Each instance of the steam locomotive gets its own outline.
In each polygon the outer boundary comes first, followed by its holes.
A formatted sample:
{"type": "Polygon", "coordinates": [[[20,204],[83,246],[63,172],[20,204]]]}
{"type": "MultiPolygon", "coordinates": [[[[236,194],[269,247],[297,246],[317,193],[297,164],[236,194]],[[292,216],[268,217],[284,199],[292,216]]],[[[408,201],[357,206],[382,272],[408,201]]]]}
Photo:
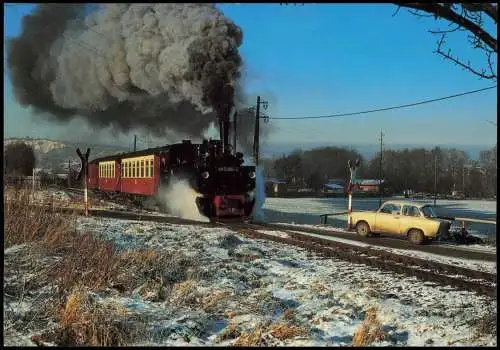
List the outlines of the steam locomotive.
{"type": "Polygon", "coordinates": [[[205,140],[200,144],[194,144],[189,140],[185,140],[180,143],[94,159],[86,165],[87,171],[86,177],[88,189],[109,193],[131,195],[144,199],[153,198],[159,194],[159,190],[169,185],[173,179],[185,179],[198,194],[196,204],[201,214],[212,219],[235,217],[242,218],[247,218],[251,215],[255,201],[256,171],[255,166],[244,166],[243,153],[232,151],[228,142],[229,126],[229,118],[219,121],[221,140],[205,140]]]}

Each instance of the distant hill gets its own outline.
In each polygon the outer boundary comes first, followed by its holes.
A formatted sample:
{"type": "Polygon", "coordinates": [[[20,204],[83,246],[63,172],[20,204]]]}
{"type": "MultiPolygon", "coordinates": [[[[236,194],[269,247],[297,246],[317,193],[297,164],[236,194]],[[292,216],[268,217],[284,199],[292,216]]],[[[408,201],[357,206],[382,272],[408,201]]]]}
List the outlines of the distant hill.
{"type": "Polygon", "coordinates": [[[72,166],[76,166],[76,164],[80,164],[80,160],[75,149],[80,148],[84,153],[87,147],[91,149],[90,158],[91,159],[128,151],[131,149],[121,146],[97,145],[45,139],[19,138],[8,138],[4,140],[4,147],[12,143],[19,142],[23,142],[30,145],[34,148],[35,154],[37,161],[37,167],[57,172],[66,172],[68,167],[68,161],[72,161],[72,166]]]}

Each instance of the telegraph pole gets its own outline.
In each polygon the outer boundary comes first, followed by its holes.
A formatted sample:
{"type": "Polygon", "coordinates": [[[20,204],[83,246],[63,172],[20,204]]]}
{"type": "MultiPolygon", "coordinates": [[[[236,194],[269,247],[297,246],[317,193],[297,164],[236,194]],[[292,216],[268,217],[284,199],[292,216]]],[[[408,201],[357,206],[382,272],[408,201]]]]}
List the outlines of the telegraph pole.
{"type": "Polygon", "coordinates": [[[379,207],[381,206],[382,202],[383,193],[382,188],[383,167],[383,137],[384,135],[382,130],[381,129],[380,136],[380,155],[379,174],[379,196],[380,194],[379,203],[379,207]]]}
{"type": "Polygon", "coordinates": [[[437,157],[437,153],[436,152],[435,159],[435,164],[434,171],[435,169],[434,186],[434,206],[436,206],[437,192],[437,161],[438,161],[437,157]]]}
{"type": "Polygon", "coordinates": [[[136,151],[137,141],[137,135],[134,135],[134,153],[136,151]]]}
{"type": "Polygon", "coordinates": [[[261,101],[260,96],[257,96],[256,113],[254,136],[254,160],[255,166],[258,166],[259,150],[259,143],[260,125],[259,121],[260,117],[260,103],[261,101]]]}
{"type": "MultiPolygon", "coordinates": [[[[256,113],[255,125],[254,136],[254,160],[255,166],[258,166],[259,159],[259,155],[260,123],[260,105],[262,104],[264,109],[266,110],[268,106],[268,102],[266,101],[261,100],[261,96],[257,96],[256,113]]],[[[269,117],[265,116],[264,115],[265,122],[267,122],[269,117]]]]}

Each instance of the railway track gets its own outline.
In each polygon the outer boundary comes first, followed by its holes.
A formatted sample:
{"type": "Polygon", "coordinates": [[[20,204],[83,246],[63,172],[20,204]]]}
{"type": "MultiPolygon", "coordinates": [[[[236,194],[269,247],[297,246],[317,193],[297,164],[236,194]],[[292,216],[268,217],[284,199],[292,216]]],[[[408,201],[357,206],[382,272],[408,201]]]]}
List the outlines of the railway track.
{"type": "MultiPolygon", "coordinates": [[[[423,281],[432,282],[438,285],[449,286],[462,290],[471,291],[491,297],[496,297],[496,274],[484,272],[403,255],[377,249],[344,243],[304,232],[298,232],[276,227],[277,225],[246,223],[226,221],[222,222],[209,222],[205,223],[176,217],[113,210],[89,209],[89,215],[99,217],[158,222],[185,225],[197,225],[207,227],[222,227],[227,228],[249,237],[277,242],[303,248],[328,258],[333,258],[377,268],[411,277],[415,277],[423,281]],[[278,230],[286,234],[287,238],[261,232],[263,230],[278,230]]],[[[46,210],[52,210],[66,214],[84,215],[84,209],[50,207],[45,205],[46,210]]]]}
{"type": "Polygon", "coordinates": [[[225,226],[252,238],[264,239],[304,248],[327,257],[334,258],[385,270],[445,286],[448,285],[463,290],[472,291],[491,297],[496,297],[496,274],[489,273],[417,258],[402,255],[384,251],[342,243],[301,233],[284,230],[279,231],[286,233],[289,237],[282,237],[263,233],[258,231],[268,229],[267,225],[245,224],[230,224],[225,226]]]}

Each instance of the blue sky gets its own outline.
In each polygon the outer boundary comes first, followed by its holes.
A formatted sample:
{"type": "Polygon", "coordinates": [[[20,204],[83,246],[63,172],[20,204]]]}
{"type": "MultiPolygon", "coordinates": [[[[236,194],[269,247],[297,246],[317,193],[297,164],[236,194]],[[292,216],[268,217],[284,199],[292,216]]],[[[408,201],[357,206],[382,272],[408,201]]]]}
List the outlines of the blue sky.
{"type": "MultiPolygon", "coordinates": [[[[259,94],[271,103],[268,112],[271,117],[298,117],[350,112],[409,103],[492,86],[495,82],[481,80],[433,53],[437,38],[426,31],[446,26],[446,22],[416,18],[403,9],[394,17],[395,6],[387,4],[321,4],[280,6],[276,4],[224,4],[219,7],[243,29],[244,38],[241,50],[246,69],[245,86],[250,94],[259,94]]],[[[359,116],[328,119],[304,120],[275,120],[261,127],[273,127],[272,143],[294,143],[299,147],[315,142],[353,145],[357,144],[376,143],[382,128],[386,144],[420,144],[430,146],[456,144],[479,145],[494,145],[497,141],[497,129],[487,122],[497,120],[497,90],[493,89],[481,93],[426,105],[359,116]]],[[[78,122],[63,126],[51,125],[18,106],[11,95],[7,79],[4,91],[5,132],[7,136],[58,137],[78,128],[83,138],[96,132],[78,122]]],[[[4,37],[19,35],[21,17],[31,9],[33,5],[4,5],[4,37]]],[[[481,63],[480,57],[468,47],[465,34],[458,33],[454,39],[449,41],[454,53],[465,55],[473,62],[481,63]]]]}

